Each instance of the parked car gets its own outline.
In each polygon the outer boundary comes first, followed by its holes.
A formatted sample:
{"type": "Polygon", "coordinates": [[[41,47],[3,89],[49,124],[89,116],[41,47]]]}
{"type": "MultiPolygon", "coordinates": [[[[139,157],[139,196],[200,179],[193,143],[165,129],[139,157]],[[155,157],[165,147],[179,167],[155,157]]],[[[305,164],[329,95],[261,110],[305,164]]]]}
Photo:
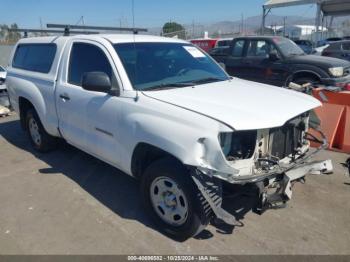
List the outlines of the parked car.
{"type": "Polygon", "coordinates": [[[327,38],[326,41],[329,43],[334,42],[341,41],[344,39],[340,37],[329,37],[331,38],[327,38]]]}
{"type": "Polygon", "coordinates": [[[6,83],[5,85],[6,77],[7,73],[5,68],[0,65],[0,106],[8,107],[10,106],[8,97],[6,83]]]}
{"type": "Polygon", "coordinates": [[[319,47],[327,45],[334,42],[341,41],[344,39],[340,37],[332,37],[330,38],[329,38],[322,40],[317,41],[317,47],[319,47]]]}
{"type": "Polygon", "coordinates": [[[6,80],[6,76],[7,72],[6,72],[5,68],[0,65],[0,88],[1,90],[1,85],[2,85],[4,84],[6,80]]]}
{"type": "Polygon", "coordinates": [[[221,39],[213,38],[204,38],[202,39],[196,39],[190,40],[191,43],[199,47],[208,53],[212,51],[212,49],[216,48],[220,48],[224,47],[229,46],[232,40],[232,38],[219,38],[221,39]]]}
{"type": "Polygon", "coordinates": [[[294,40],[294,41],[306,54],[310,54],[314,53],[314,50],[312,41],[308,40],[294,40]]]}
{"type": "Polygon", "coordinates": [[[204,50],[204,51],[209,52],[215,47],[218,40],[219,39],[206,38],[202,38],[204,39],[196,39],[190,40],[191,43],[199,47],[204,50]]]}
{"type": "Polygon", "coordinates": [[[221,48],[230,46],[231,43],[233,38],[222,38],[218,39],[215,45],[215,48],[221,48]]]}
{"type": "Polygon", "coordinates": [[[234,39],[230,47],[226,50],[226,54],[212,55],[217,62],[225,64],[225,68],[230,75],[249,80],[279,86],[288,86],[290,82],[294,82],[298,84],[313,83],[322,83],[328,85],[344,86],[350,82],[350,63],[346,61],[334,58],[327,58],[320,56],[310,55],[306,55],[301,48],[297,46],[294,42],[286,38],[280,37],[258,36],[252,37],[242,37],[234,39]]]}
{"type": "Polygon", "coordinates": [[[225,56],[226,55],[229,48],[229,46],[221,46],[223,47],[218,47],[214,48],[211,50],[210,50],[209,54],[212,56],[217,55],[217,56],[221,55],[225,56]]]}
{"type": "Polygon", "coordinates": [[[133,35],[80,35],[65,37],[43,37],[22,39],[15,46],[8,69],[7,84],[12,105],[20,117],[20,122],[35,149],[43,153],[54,149],[59,137],[76,147],[116,167],[139,180],[142,198],[145,208],[162,232],[178,240],[183,240],[200,233],[214,216],[230,224],[235,224],[237,220],[222,207],[223,193],[229,194],[229,185],[255,185],[257,189],[257,210],[262,211],[269,207],[284,203],[291,198],[291,182],[299,180],[321,163],[307,161],[315,152],[309,152],[310,144],[308,140],[309,112],[322,104],[313,97],[293,91],[230,77],[213,59],[196,47],[182,40],[151,36],[133,35]],[[271,188],[277,188],[271,195],[271,188]]]}
{"type": "Polygon", "coordinates": [[[350,40],[343,40],[345,41],[340,41],[329,44],[329,46],[323,50],[322,55],[322,56],[333,57],[350,61],[350,40]]]}

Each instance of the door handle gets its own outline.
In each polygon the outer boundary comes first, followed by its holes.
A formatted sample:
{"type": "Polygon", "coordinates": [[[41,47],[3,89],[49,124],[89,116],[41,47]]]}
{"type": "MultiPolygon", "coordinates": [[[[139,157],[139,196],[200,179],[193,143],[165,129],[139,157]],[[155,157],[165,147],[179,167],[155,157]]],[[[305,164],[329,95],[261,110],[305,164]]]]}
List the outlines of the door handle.
{"type": "Polygon", "coordinates": [[[61,98],[68,101],[69,99],[70,101],[70,97],[66,94],[60,94],[60,98],[61,98]]]}

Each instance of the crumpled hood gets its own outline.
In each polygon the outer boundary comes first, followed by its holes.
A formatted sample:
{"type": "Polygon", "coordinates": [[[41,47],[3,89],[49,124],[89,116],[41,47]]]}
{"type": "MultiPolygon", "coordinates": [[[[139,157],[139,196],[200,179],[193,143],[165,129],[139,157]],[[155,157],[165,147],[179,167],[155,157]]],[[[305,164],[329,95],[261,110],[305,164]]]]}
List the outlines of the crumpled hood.
{"type": "Polygon", "coordinates": [[[142,92],[149,97],[202,114],[220,121],[230,126],[236,130],[243,130],[262,129],[282,126],[289,120],[303,113],[322,105],[318,100],[308,95],[294,91],[235,78],[228,81],[214,83],[191,87],[157,91],[142,92]]]}

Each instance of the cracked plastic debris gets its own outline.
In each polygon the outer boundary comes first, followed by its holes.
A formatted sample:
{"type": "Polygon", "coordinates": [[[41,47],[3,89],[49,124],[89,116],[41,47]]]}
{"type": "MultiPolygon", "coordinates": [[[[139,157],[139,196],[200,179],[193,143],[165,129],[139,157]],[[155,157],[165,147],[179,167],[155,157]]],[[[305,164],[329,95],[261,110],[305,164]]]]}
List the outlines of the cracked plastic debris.
{"type": "Polygon", "coordinates": [[[10,110],[9,109],[5,107],[0,105],[0,117],[7,116],[10,114],[10,110]]]}

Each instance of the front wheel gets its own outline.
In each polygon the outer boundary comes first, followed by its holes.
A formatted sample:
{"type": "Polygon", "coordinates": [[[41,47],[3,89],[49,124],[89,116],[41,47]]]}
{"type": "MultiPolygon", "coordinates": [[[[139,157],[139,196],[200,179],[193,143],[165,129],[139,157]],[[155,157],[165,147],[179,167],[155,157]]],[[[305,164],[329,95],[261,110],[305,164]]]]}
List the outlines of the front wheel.
{"type": "Polygon", "coordinates": [[[202,196],[191,178],[188,170],[181,164],[171,158],[164,158],[155,162],[148,167],[142,177],[141,186],[141,194],[146,210],[162,232],[167,235],[179,241],[183,241],[200,233],[209,223],[211,216],[211,211],[209,206],[202,196]]]}
{"type": "Polygon", "coordinates": [[[42,124],[39,117],[34,109],[29,109],[26,113],[26,129],[31,143],[36,150],[40,152],[47,152],[55,148],[55,147],[57,143],[57,139],[47,133],[42,124]]]}
{"type": "Polygon", "coordinates": [[[302,85],[310,83],[313,86],[319,84],[320,81],[318,79],[310,77],[299,77],[301,78],[296,78],[296,79],[291,82],[293,82],[297,84],[302,86],[302,85]]]}

